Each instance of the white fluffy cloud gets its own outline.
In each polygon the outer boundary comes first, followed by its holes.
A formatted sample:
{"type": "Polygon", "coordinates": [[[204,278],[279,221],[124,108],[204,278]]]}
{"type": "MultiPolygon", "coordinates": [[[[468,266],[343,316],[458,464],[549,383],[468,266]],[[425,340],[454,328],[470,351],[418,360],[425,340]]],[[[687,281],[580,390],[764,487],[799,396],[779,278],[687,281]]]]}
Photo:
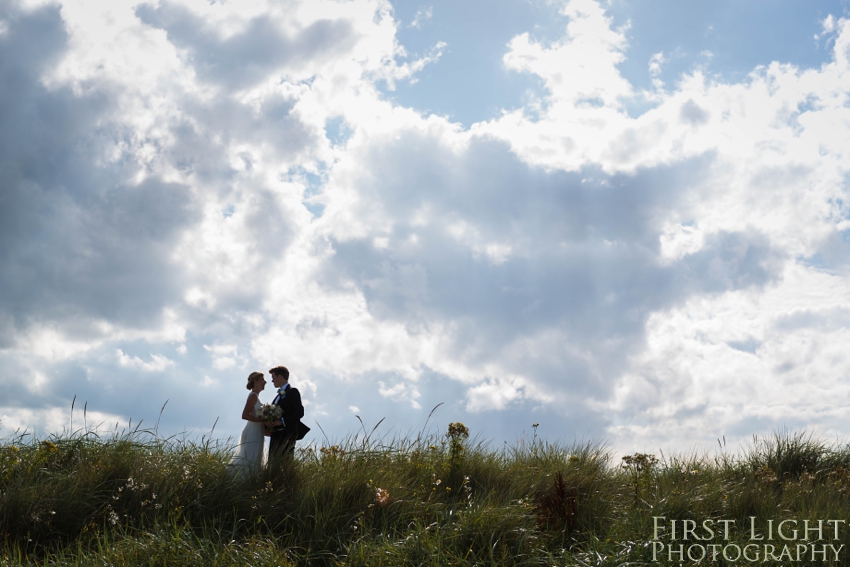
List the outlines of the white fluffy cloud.
{"type": "MultiPolygon", "coordinates": [[[[185,403],[169,427],[203,427],[223,414],[223,432],[238,432],[244,374],[286,363],[312,412],[333,434],[345,434],[351,412],[391,417],[402,430],[422,424],[436,402],[493,434],[512,438],[546,416],[552,435],[607,437],[621,450],[741,437],[782,424],[844,433],[848,360],[842,355],[848,317],[847,166],[850,21],[827,19],[823,31],[834,36],[834,60],[815,70],[773,62],[734,84],[693,72],[650,92],[636,89],[618,71],[630,46],[595,0],[564,1],[562,12],[570,21],[561,39],[546,44],[522,33],[505,45],[505,72],[537,75],[546,91],[527,105],[468,128],[391,103],[378,88],[415,80],[426,64],[438,69],[445,44],[437,43],[423,58],[408,61],[390,3],[377,1],[229,4],[187,1],[85,3],[70,1],[33,7],[0,1],[0,45],[11,55],[0,63],[0,80],[10,90],[0,103],[0,172],[6,205],[0,210],[0,278],[6,292],[0,302],[1,383],[9,388],[21,373],[38,372],[39,379],[6,402],[16,424],[48,426],[27,411],[59,411],[42,397],[48,388],[91,396],[104,416],[154,416],[166,398],[185,403]],[[638,100],[653,106],[638,116],[627,110],[638,100]],[[114,387],[115,373],[134,396],[114,387]]],[[[665,57],[658,53],[649,66],[660,70],[665,57]]]]}
{"type": "Polygon", "coordinates": [[[153,354],[150,355],[151,360],[148,362],[136,356],[129,356],[120,349],[117,349],[116,353],[118,358],[118,362],[121,367],[137,369],[146,372],[162,372],[175,365],[173,361],[161,355],[153,354]]]}

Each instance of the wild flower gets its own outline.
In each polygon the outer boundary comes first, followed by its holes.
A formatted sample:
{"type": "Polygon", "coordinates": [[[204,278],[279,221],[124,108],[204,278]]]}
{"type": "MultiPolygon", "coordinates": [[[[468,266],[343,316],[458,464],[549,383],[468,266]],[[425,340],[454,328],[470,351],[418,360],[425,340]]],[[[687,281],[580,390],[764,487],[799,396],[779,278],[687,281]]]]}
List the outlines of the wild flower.
{"type": "Polygon", "coordinates": [[[323,461],[327,460],[332,461],[342,458],[345,454],[345,450],[344,450],[338,445],[334,445],[329,447],[321,447],[320,452],[322,456],[323,461]]]}
{"type": "Polygon", "coordinates": [[[652,469],[658,464],[658,458],[651,454],[636,453],[633,455],[629,455],[622,457],[623,465],[624,468],[631,469],[638,473],[652,469]]]}
{"type": "Polygon", "coordinates": [[[469,429],[461,422],[453,422],[448,425],[447,437],[452,440],[456,440],[465,439],[469,437],[469,429]]]}
{"type": "Polygon", "coordinates": [[[378,506],[383,507],[389,503],[390,499],[390,494],[388,490],[379,487],[376,491],[375,502],[378,506]]]}
{"type": "Polygon", "coordinates": [[[775,472],[771,467],[765,465],[760,467],[755,471],[755,475],[758,480],[765,483],[770,483],[774,482],[778,480],[777,474],[775,472]]]}
{"type": "MultiPolygon", "coordinates": [[[[144,483],[137,482],[134,478],[131,477],[126,480],[125,487],[130,491],[144,490],[149,486],[144,483]]],[[[119,486],[119,492],[121,489],[119,486]]]]}

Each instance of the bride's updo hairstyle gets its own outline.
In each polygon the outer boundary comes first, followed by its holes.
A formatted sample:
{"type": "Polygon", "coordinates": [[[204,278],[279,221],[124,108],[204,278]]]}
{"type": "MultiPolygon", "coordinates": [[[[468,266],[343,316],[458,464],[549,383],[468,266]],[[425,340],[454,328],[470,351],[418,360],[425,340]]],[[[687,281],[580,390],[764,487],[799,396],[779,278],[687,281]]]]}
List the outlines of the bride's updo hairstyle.
{"type": "Polygon", "coordinates": [[[261,372],[253,372],[248,376],[248,380],[246,388],[250,390],[253,389],[254,382],[259,379],[265,375],[261,372]]]}

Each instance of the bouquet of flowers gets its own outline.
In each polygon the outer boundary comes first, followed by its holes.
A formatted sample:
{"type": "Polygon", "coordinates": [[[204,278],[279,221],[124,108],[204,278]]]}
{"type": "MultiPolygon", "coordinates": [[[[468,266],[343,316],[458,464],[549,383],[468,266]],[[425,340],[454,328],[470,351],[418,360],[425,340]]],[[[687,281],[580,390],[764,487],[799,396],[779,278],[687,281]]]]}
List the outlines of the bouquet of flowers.
{"type": "Polygon", "coordinates": [[[273,429],[272,423],[282,417],[282,410],[279,406],[272,404],[263,404],[256,412],[256,416],[265,424],[266,431],[270,433],[273,429]]]}

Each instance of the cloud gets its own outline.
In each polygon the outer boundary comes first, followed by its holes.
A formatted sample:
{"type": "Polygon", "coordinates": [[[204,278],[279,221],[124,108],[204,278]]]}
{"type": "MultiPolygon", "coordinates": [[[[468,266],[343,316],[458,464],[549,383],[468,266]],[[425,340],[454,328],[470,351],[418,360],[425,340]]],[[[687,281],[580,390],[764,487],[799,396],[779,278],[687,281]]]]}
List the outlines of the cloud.
{"type": "MultiPolygon", "coordinates": [[[[381,169],[381,179],[366,176],[352,187],[363,195],[362,208],[348,204],[343,212],[330,206],[323,217],[336,253],[328,257],[319,281],[342,290],[355,286],[373,317],[404,328],[409,341],[432,342],[438,350],[421,350],[397,359],[396,371],[401,373],[415,355],[420,365],[466,382],[469,411],[505,409],[513,399],[529,398],[543,403],[578,401],[583,396],[606,399],[613,384],[607,377],[622,373],[644,344],[644,325],[652,312],[685,302],[691,294],[721,293],[775,282],[781,271],[780,257],[763,234],[742,232],[713,234],[701,248],[666,266],[659,264],[659,222],[681,206],[681,199],[713,166],[712,156],[664,170],[650,170],[634,175],[609,176],[593,168],[577,173],[545,172],[521,162],[506,144],[485,138],[471,138],[463,151],[454,151],[426,133],[408,132],[392,141],[383,140],[355,161],[367,172],[381,169]],[[512,254],[499,263],[479,253],[484,246],[510,246],[512,254]],[[344,222],[349,216],[369,223],[354,230],[344,222]]],[[[387,348],[373,331],[362,329],[358,333],[375,355],[387,348]]],[[[352,365],[342,350],[324,361],[339,369],[352,365]]]]}
{"type": "Polygon", "coordinates": [[[378,391],[381,396],[396,402],[408,402],[413,409],[420,409],[421,407],[417,400],[421,395],[415,387],[410,387],[402,382],[392,385],[387,385],[382,381],[378,381],[378,391]]]}
{"type": "Polygon", "coordinates": [[[117,349],[116,352],[120,366],[126,368],[131,368],[147,372],[162,372],[175,365],[174,361],[160,355],[154,354],[150,354],[151,362],[146,362],[138,357],[126,355],[121,349],[117,349]]]}
{"type": "Polygon", "coordinates": [[[690,99],[681,106],[680,115],[682,121],[695,126],[707,123],[709,120],[709,114],[691,99],[690,99]]]}
{"type": "Polygon", "coordinates": [[[550,94],[554,108],[549,112],[566,111],[573,105],[581,107],[588,106],[617,107],[620,99],[632,93],[632,87],[620,74],[616,66],[623,61],[626,39],[622,32],[611,28],[611,20],[600,5],[593,0],[574,0],[564,3],[561,13],[569,18],[565,38],[548,46],[532,40],[528,33],[518,35],[509,42],[508,50],[503,59],[505,66],[511,70],[533,73],[543,79],[550,94]]]}
{"type": "Polygon", "coordinates": [[[186,50],[188,59],[196,72],[203,80],[237,90],[247,88],[267,79],[269,74],[291,67],[301,70],[317,59],[331,59],[338,53],[348,51],[354,42],[354,31],[350,23],[343,19],[319,19],[293,34],[286,34],[276,20],[265,14],[249,19],[242,29],[223,37],[220,31],[179,3],[165,1],[154,7],[150,4],[140,4],[136,9],[136,15],[146,24],[166,31],[169,41],[179,49],[186,50]]]}
{"type": "Polygon", "coordinates": [[[446,47],[441,43],[419,60],[407,61],[389,4],[360,0],[335,6],[331,20],[323,3],[295,2],[284,11],[271,4],[113,3],[114,17],[98,20],[72,2],[26,10],[3,3],[0,72],[0,171],[3,205],[0,209],[0,379],[9,423],[54,427],[75,393],[110,419],[156,419],[165,399],[179,400],[180,412],[163,412],[163,428],[201,430],[221,416],[218,432],[238,433],[246,373],[287,363],[312,415],[335,437],[352,430],[351,413],[405,427],[423,427],[431,408],[445,402],[433,423],[462,419],[488,434],[511,440],[535,423],[555,435],[607,436],[618,448],[688,442],[788,421],[845,431],[844,398],[847,297],[847,58],[850,24],[836,19],[834,58],[818,70],[776,63],[757,69],[742,82],[723,82],[693,69],[651,95],[638,91],[618,71],[629,49],[623,29],[615,29],[602,4],[589,0],[563,2],[564,36],[546,42],[521,33],[504,46],[505,69],[538,77],[546,89],[540,99],[469,128],[393,103],[376,86],[411,80],[446,47]],[[634,101],[651,101],[648,111],[632,116],[626,109],[634,101]]]}
{"type": "Polygon", "coordinates": [[[660,74],[663,66],[668,60],[664,55],[663,51],[653,54],[649,61],[648,69],[651,76],[656,76],[660,74]]]}
{"type": "MultiPolygon", "coordinates": [[[[435,123],[351,148],[361,156],[341,182],[330,175],[326,216],[334,251],[322,273],[324,285],[361,290],[368,312],[382,320],[406,326],[407,335],[447,347],[436,356],[420,350],[421,365],[467,382],[472,408],[504,408],[511,403],[492,396],[503,389],[544,403],[590,403],[601,412],[592,421],[619,436],[620,426],[601,417],[604,408],[626,409],[613,401],[628,377],[654,337],[657,314],[676,312],[697,299],[710,303],[784,288],[789,263],[812,243],[843,226],[837,202],[818,212],[795,199],[802,185],[810,187],[819,203],[829,203],[844,182],[830,170],[838,162],[793,150],[802,131],[788,119],[776,124],[783,108],[833,91],[843,71],[838,58],[835,67],[803,73],[777,65],[755,72],[747,85],[710,83],[696,71],[649,113],[630,119],[612,96],[595,105],[585,92],[563,90],[552,60],[572,45],[568,40],[547,48],[521,35],[509,45],[508,67],[541,75],[550,89],[550,105],[539,118],[528,118],[520,112],[471,128],[471,136],[457,135],[435,123]],[[521,376],[523,386],[499,386],[490,381],[492,376],[521,376]],[[487,250],[505,250],[495,263],[481,251],[487,250]],[[667,240],[671,221],[679,227],[674,240],[667,240]],[[738,118],[734,124],[720,125],[730,113],[738,118]],[[760,198],[770,186],[772,202],[760,198]],[[450,337],[444,344],[433,335],[450,337]]],[[[676,410],[674,418],[696,424],[711,414],[704,406],[684,400],[670,384],[684,377],[676,373],[661,374],[658,391],[671,392],[670,407],[691,407],[690,413],[676,410]]],[[[614,36],[593,32],[587,36],[610,38],[595,70],[607,66],[611,85],[620,84],[615,65],[624,44],[614,36]]],[[[566,10],[585,28],[609,24],[596,11],[572,4],[566,10]]],[[[595,56],[592,48],[572,58],[580,70],[595,56]]],[[[583,89],[594,87],[594,77],[575,81],[583,89]]],[[[572,42],[580,42],[581,26],[569,29],[572,42]]],[[[607,92],[634,93],[614,87],[607,92]]],[[[727,341],[747,345],[747,338],[727,341]]]]}
{"type": "MultiPolygon", "coordinates": [[[[212,353],[213,359],[213,368],[220,370],[225,370],[230,369],[236,366],[239,359],[237,345],[212,345],[214,346],[203,345],[204,350],[212,353]]],[[[209,377],[205,377],[205,383],[208,384],[209,377]]]]}
{"type": "Polygon", "coordinates": [[[822,32],[814,35],[815,42],[817,42],[823,37],[828,35],[832,33],[836,30],[836,25],[839,21],[831,14],[830,14],[821,21],[822,28],[822,32]]]}
{"type": "MultiPolygon", "coordinates": [[[[91,124],[109,120],[114,109],[108,89],[77,97],[70,89],[47,90],[40,82],[39,74],[58,59],[67,39],[57,8],[52,6],[29,13],[13,13],[14,25],[2,39],[4,51],[21,55],[3,59],[0,78],[8,86],[0,108],[0,120],[4,124],[0,165],[4,188],[0,240],[0,279],[5,291],[0,302],[6,324],[19,336],[48,320],[57,321],[68,333],[93,338],[103,334],[101,322],[119,318],[130,327],[151,327],[162,323],[161,306],[179,293],[180,268],[169,259],[168,251],[175,245],[181,230],[193,223],[193,201],[185,186],[153,176],[137,184],[130,177],[136,172],[125,163],[100,163],[103,151],[118,131],[105,124],[100,130],[91,128],[91,124]]],[[[5,346],[15,343],[7,338],[5,346]]]]}
{"type": "Polygon", "coordinates": [[[420,7],[415,14],[410,26],[414,28],[421,28],[424,23],[430,20],[433,16],[433,6],[429,6],[425,7],[420,7]]]}
{"type": "Polygon", "coordinates": [[[45,410],[37,410],[12,407],[0,408],[0,429],[7,435],[26,432],[32,434],[34,429],[45,431],[59,432],[63,431],[90,431],[105,433],[115,428],[117,424],[122,424],[126,427],[127,423],[119,416],[103,412],[86,410],[84,414],[83,408],[76,408],[72,417],[69,405],[69,409],[52,408],[45,410]]]}

